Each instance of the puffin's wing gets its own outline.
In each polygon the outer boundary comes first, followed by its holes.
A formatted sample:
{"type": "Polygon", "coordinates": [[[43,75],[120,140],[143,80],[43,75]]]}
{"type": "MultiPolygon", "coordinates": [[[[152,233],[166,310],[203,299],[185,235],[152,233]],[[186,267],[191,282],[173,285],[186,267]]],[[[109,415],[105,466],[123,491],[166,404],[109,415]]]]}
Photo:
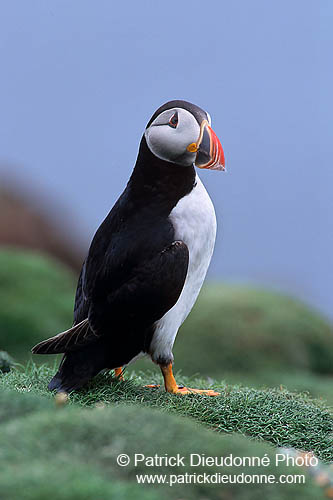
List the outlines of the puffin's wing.
{"type": "Polygon", "coordinates": [[[33,347],[32,352],[36,354],[54,354],[77,350],[94,341],[103,334],[112,332],[112,323],[120,320],[124,328],[134,326],[146,327],[159,319],[177,302],[183,288],[187,273],[189,258],[189,253],[186,244],[181,241],[176,241],[149,260],[147,260],[133,268],[130,278],[116,289],[111,289],[110,293],[106,292],[102,300],[91,302],[88,317],[68,330],[46,340],[33,347]]]}
{"type": "Polygon", "coordinates": [[[189,255],[188,249],[185,243],[181,241],[176,241],[151,258],[146,260],[134,267],[129,278],[120,286],[106,294],[105,303],[93,300],[89,312],[89,322],[94,331],[112,334],[112,325],[118,324],[124,329],[134,328],[139,330],[150,325],[159,319],[170,309],[174,306],[180,295],[184,285],[188,269],[189,255]]]}

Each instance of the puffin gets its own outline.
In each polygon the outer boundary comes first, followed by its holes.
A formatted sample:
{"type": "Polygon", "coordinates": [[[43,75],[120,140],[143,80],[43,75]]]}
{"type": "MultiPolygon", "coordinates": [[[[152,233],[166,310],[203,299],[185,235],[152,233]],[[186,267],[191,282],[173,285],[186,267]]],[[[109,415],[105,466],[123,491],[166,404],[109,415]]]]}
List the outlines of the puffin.
{"type": "Polygon", "coordinates": [[[168,393],[183,394],[196,393],[211,396],[219,395],[216,391],[188,388],[177,384],[173,374],[173,346],[178,330],[192,309],[204,281],[213,252],[216,235],[216,217],[212,202],[195,168],[225,171],[224,151],[219,140],[211,127],[211,116],[198,106],[183,100],[172,100],[159,107],[149,120],[142,137],[135,166],[125,189],[94,235],[78,280],[74,309],[74,322],[71,328],[37,344],[31,349],[34,354],[63,354],[58,370],[48,385],[49,390],[68,393],[80,389],[99,373],[107,369],[115,371],[115,376],[123,381],[123,367],[143,356],[148,356],[161,368],[165,389],[168,393]]]}

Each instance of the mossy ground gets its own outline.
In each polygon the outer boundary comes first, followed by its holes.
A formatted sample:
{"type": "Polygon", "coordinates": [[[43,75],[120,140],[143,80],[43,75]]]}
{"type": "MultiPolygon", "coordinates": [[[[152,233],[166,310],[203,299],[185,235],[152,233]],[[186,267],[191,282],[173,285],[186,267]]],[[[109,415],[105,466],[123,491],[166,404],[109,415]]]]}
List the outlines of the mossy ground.
{"type": "MultiPolygon", "coordinates": [[[[276,449],[261,440],[272,434],[272,429],[277,425],[274,442],[291,440],[294,444],[315,446],[314,427],[318,430],[318,439],[330,446],[328,434],[332,428],[332,416],[323,408],[307,398],[284,393],[255,394],[250,390],[235,388],[226,392],[219,398],[201,398],[197,396],[173,396],[142,389],[141,384],[148,380],[139,377],[124,383],[117,382],[106,376],[100,377],[87,389],[71,396],[69,405],[57,409],[50,393],[45,393],[45,382],[49,375],[49,368],[41,367],[33,369],[22,373],[14,372],[2,377],[2,387],[8,388],[0,391],[0,425],[1,429],[0,478],[0,492],[6,500],[27,499],[82,500],[114,498],[128,500],[182,499],[199,498],[217,500],[254,500],[260,496],[274,500],[297,498],[312,500],[325,498],[323,490],[315,484],[304,468],[275,464],[276,449]],[[150,474],[177,475],[215,473],[232,475],[245,474],[305,475],[305,484],[211,484],[141,485],[136,482],[136,474],[150,474]],[[271,463],[268,467],[257,466],[206,466],[190,467],[190,456],[193,452],[203,456],[268,457],[271,463]],[[185,467],[133,465],[135,452],[147,456],[185,456],[185,467]],[[117,466],[116,456],[125,452],[132,460],[128,467],[117,466]],[[244,424],[249,418],[251,405],[256,411],[250,427],[244,424]],[[290,418],[293,411],[304,413],[302,424],[299,418],[290,418]],[[288,420],[291,429],[283,429],[281,417],[288,420]],[[245,431],[256,435],[256,440],[240,434],[245,431]],[[266,425],[259,414],[266,412],[266,425]],[[283,400],[288,407],[282,412],[283,400]],[[314,426],[308,429],[311,419],[314,426]]],[[[325,445],[316,451],[329,458],[325,445]]]]}
{"type": "MultiPolygon", "coordinates": [[[[333,410],[320,401],[311,399],[305,394],[290,393],[285,389],[264,389],[260,390],[239,386],[234,386],[221,382],[208,383],[205,379],[189,379],[178,375],[178,383],[191,387],[215,389],[222,394],[217,397],[204,397],[199,395],[177,396],[165,393],[163,388],[157,389],[144,388],[145,384],[163,382],[154,374],[138,374],[123,382],[113,378],[111,372],[98,375],[86,388],[72,394],[70,398],[71,405],[89,407],[97,404],[112,405],[121,403],[134,404],[144,407],[158,408],[164,411],[188,417],[217,432],[236,432],[280,446],[294,447],[301,450],[312,451],[323,461],[333,461],[333,410]]],[[[46,365],[39,367],[31,363],[25,370],[13,370],[0,378],[0,388],[49,397],[53,395],[47,390],[47,384],[54,371],[46,365]]]]}

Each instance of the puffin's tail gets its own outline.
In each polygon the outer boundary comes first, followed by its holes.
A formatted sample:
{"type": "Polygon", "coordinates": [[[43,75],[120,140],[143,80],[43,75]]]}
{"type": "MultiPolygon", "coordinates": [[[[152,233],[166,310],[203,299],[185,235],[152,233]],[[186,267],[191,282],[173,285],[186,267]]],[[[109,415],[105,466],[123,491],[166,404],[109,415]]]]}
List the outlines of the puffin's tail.
{"type": "Polygon", "coordinates": [[[63,358],[60,364],[57,372],[48,385],[49,390],[57,390],[57,392],[70,392],[81,388],[104,368],[108,368],[108,361],[106,357],[107,351],[100,341],[98,341],[83,348],[79,351],[68,352],[64,354],[63,358]]]}
{"type": "Polygon", "coordinates": [[[57,354],[70,351],[81,350],[83,346],[87,345],[99,338],[99,336],[91,328],[87,317],[86,319],[77,324],[76,324],[69,329],[43,341],[34,346],[32,349],[32,354],[57,354]]]}

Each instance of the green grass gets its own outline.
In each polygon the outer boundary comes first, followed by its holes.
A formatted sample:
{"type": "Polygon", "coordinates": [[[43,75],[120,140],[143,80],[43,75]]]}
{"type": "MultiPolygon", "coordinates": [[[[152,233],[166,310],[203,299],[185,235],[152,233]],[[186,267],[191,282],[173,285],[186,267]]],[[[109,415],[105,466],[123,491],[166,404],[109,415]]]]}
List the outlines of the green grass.
{"type": "MultiPolygon", "coordinates": [[[[245,387],[228,385],[223,382],[211,384],[208,386],[222,392],[220,397],[205,397],[194,395],[184,397],[167,394],[161,389],[157,390],[144,388],[144,384],[161,382],[160,378],[153,374],[141,374],[123,382],[115,381],[109,373],[98,375],[85,389],[71,395],[71,403],[76,406],[93,406],[101,402],[106,405],[124,403],[159,409],[194,419],[209,428],[219,432],[236,432],[280,446],[294,447],[298,449],[312,451],[323,461],[333,461],[333,413],[332,408],[325,406],[323,402],[309,398],[306,394],[291,393],[284,389],[253,389],[245,387]]],[[[39,367],[31,364],[24,370],[15,369],[0,378],[0,387],[51,398],[52,394],[47,389],[47,384],[54,371],[46,365],[39,367]]],[[[207,388],[208,384],[204,379],[191,380],[185,377],[178,377],[176,381],[190,387],[207,388]]]]}
{"type": "Polygon", "coordinates": [[[325,376],[311,373],[299,370],[293,370],[289,371],[269,371],[245,374],[244,373],[230,372],[225,374],[225,380],[232,384],[241,384],[256,388],[275,387],[286,386],[291,392],[305,392],[314,398],[326,401],[328,405],[333,406],[333,376],[325,376]]]}
{"type": "MultiPolygon", "coordinates": [[[[287,500],[291,498],[301,498],[305,500],[324,498],[322,490],[312,482],[305,469],[297,467],[275,466],[275,451],[270,445],[233,434],[226,435],[206,429],[194,421],[174,414],[182,407],[185,414],[199,402],[196,396],[185,397],[154,395],[147,398],[146,392],[131,381],[124,384],[113,384],[113,389],[103,388],[101,379],[90,389],[90,393],[82,393],[72,397],[72,404],[64,408],[55,408],[52,399],[33,394],[36,387],[42,395],[44,378],[48,375],[48,368],[39,368],[34,371],[34,375],[25,372],[25,382],[15,370],[11,376],[5,376],[7,386],[11,386],[10,380],[16,389],[0,391],[0,444],[0,497],[9,500],[20,498],[27,500],[43,500],[48,497],[57,500],[83,500],[112,498],[134,500],[177,499],[196,498],[216,500],[254,500],[260,496],[274,500],[287,500]],[[172,487],[159,485],[137,485],[135,478],[136,474],[182,474],[186,473],[239,474],[306,474],[306,484],[254,484],[250,485],[238,484],[211,485],[205,484],[179,484],[172,487]],[[250,456],[269,457],[271,464],[267,467],[190,467],[189,458],[191,453],[214,457],[229,456],[246,457],[250,456]],[[185,467],[156,466],[148,467],[141,463],[135,468],[133,461],[135,452],[148,456],[174,456],[178,453],[185,458],[185,467]],[[128,467],[119,467],[115,461],[119,453],[127,453],[132,460],[128,467]],[[99,397],[107,403],[105,407],[93,407],[99,397]],[[17,393],[24,389],[29,392],[17,393]],[[112,399],[116,404],[109,405],[112,399]]],[[[111,382],[105,377],[103,382],[111,382]]]]}

